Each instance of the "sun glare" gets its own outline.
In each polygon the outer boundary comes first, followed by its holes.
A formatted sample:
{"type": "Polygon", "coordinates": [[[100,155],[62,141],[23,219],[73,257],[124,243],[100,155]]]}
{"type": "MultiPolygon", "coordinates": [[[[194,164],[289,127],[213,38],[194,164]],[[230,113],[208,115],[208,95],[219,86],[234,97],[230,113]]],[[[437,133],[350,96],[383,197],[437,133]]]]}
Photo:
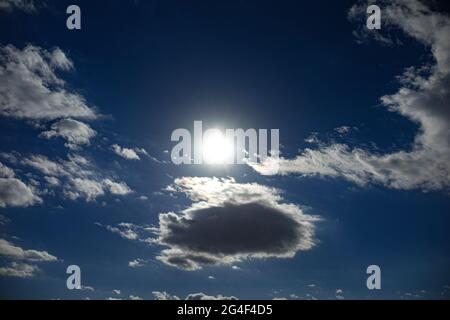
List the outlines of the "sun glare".
{"type": "Polygon", "coordinates": [[[231,162],[234,154],[233,149],[233,145],[225,136],[219,129],[211,129],[204,133],[206,134],[204,135],[202,149],[203,147],[203,159],[205,163],[210,164],[225,164],[231,162]]]}

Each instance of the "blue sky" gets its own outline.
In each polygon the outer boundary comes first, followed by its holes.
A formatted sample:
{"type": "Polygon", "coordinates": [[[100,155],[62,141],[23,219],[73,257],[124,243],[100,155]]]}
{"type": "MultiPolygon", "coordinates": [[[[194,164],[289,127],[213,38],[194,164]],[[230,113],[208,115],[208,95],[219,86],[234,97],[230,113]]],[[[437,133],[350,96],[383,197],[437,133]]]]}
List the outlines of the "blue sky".
{"type": "Polygon", "coordinates": [[[39,299],[174,298],[200,292],[210,296],[262,299],[283,298],[295,299],[448,298],[450,294],[449,188],[450,122],[448,85],[450,77],[450,20],[447,7],[438,2],[401,1],[381,2],[382,30],[365,30],[365,2],[348,1],[306,2],[294,1],[115,1],[77,1],[82,13],[82,30],[66,29],[68,1],[0,1],[0,250],[0,298],[39,299]],[[192,129],[194,120],[202,120],[205,127],[280,129],[281,158],[279,174],[267,175],[264,165],[175,165],[170,162],[171,132],[178,128],[192,129]],[[81,266],[83,291],[66,289],[66,267],[72,264],[81,266]],[[382,289],[369,291],[366,286],[366,268],[373,263],[382,269],[382,289]],[[208,226],[220,236],[216,243],[207,237],[195,238],[194,225],[206,224],[208,214],[222,223],[208,226]],[[265,241],[240,241],[248,236],[260,236],[257,225],[278,245],[275,249],[265,241]],[[256,217],[249,222],[240,215],[240,208],[256,217]],[[284,227],[283,218],[292,222],[284,227]]]}

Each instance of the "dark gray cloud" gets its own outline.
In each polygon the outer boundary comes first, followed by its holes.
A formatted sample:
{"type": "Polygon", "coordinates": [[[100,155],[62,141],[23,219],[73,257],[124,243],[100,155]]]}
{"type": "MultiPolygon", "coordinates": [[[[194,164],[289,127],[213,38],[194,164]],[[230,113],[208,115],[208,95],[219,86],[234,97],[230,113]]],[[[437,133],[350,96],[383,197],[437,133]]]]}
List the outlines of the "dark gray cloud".
{"type": "Polygon", "coordinates": [[[293,204],[279,203],[282,199],[278,190],[257,184],[240,184],[231,179],[201,178],[182,178],[176,180],[172,189],[188,194],[192,199],[197,201],[189,208],[179,213],[168,213],[160,214],[159,221],[158,237],[153,243],[168,247],[161,252],[158,259],[169,265],[188,270],[199,269],[207,265],[227,265],[247,259],[268,258],[284,258],[293,257],[298,251],[309,250],[314,246],[314,227],[313,223],[317,218],[303,213],[299,207],[293,204]]]}

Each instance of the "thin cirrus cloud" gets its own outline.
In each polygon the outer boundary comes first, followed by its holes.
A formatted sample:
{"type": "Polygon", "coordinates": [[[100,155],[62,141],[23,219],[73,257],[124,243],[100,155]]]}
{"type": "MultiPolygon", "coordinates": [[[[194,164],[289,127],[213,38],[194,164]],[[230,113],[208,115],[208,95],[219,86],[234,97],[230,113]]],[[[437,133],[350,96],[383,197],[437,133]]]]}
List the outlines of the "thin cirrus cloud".
{"type": "MultiPolygon", "coordinates": [[[[279,175],[296,174],[307,176],[342,177],[360,185],[377,184],[396,189],[446,190],[450,185],[450,103],[450,23],[450,16],[433,11],[419,0],[382,2],[383,22],[385,26],[381,31],[364,35],[382,41],[381,34],[386,29],[397,29],[429,48],[435,61],[421,66],[407,68],[399,79],[401,85],[397,92],[382,96],[381,101],[388,111],[400,114],[420,126],[412,146],[408,149],[386,154],[372,152],[363,148],[354,147],[344,144],[334,144],[323,146],[317,149],[306,149],[294,159],[279,158],[279,175]]],[[[274,173],[270,170],[275,159],[269,159],[261,164],[250,164],[258,173],[270,175],[274,173]]],[[[357,19],[365,16],[366,4],[359,4],[352,7],[349,12],[349,19],[357,19]]]]}

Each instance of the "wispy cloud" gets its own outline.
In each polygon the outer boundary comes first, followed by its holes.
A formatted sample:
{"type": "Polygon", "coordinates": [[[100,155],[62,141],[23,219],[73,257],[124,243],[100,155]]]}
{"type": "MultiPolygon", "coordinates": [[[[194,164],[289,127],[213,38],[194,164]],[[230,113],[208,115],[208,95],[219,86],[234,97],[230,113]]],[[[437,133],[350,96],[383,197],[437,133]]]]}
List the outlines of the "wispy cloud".
{"type": "MultiPolygon", "coordinates": [[[[381,102],[389,111],[397,113],[420,125],[420,129],[411,148],[391,153],[377,153],[361,148],[353,148],[344,144],[333,144],[315,149],[306,149],[294,159],[281,158],[279,164],[279,174],[317,175],[327,177],[341,177],[361,185],[373,183],[397,189],[409,189],[438,190],[447,189],[450,185],[450,118],[450,90],[450,49],[449,45],[450,31],[450,17],[433,11],[418,0],[385,2],[382,8],[384,24],[396,28],[430,48],[435,62],[416,68],[408,68],[400,78],[401,86],[397,92],[381,97],[381,102]]],[[[271,158],[262,164],[251,164],[254,169],[262,174],[270,174],[271,158]]],[[[351,8],[351,15],[356,16],[366,7],[363,3],[351,8]]]]}
{"type": "Polygon", "coordinates": [[[10,11],[14,9],[18,9],[27,12],[32,12],[36,11],[37,7],[36,8],[35,0],[0,0],[0,10],[5,10],[10,11]]]}

